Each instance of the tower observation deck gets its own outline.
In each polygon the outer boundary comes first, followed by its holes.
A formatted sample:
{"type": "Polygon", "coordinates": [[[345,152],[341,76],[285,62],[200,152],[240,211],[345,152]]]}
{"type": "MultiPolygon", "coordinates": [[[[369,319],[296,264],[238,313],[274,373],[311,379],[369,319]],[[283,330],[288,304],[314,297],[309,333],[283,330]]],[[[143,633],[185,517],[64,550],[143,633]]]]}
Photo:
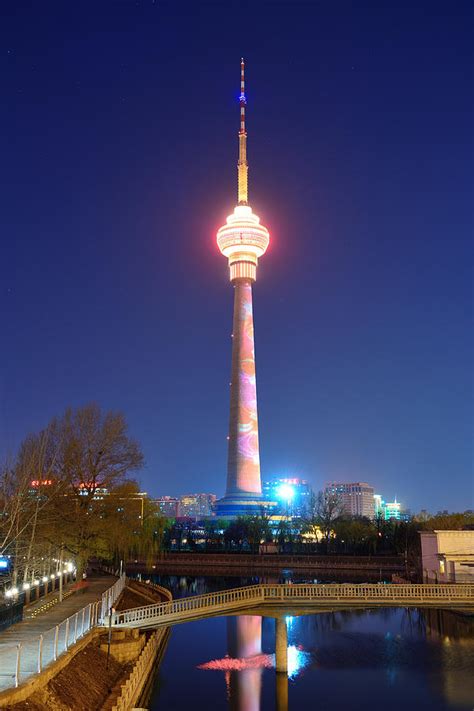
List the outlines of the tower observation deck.
{"type": "Polygon", "coordinates": [[[234,518],[240,515],[249,515],[259,513],[262,507],[271,503],[262,499],[259,447],[252,295],[252,285],[256,278],[258,260],[266,252],[269,242],[269,231],[260,223],[260,219],[252,210],[248,201],[248,180],[245,79],[243,58],[241,66],[240,117],[238,171],[238,203],[224,225],[217,231],[217,243],[222,254],[228,258],[230,280],[234,288],[234,301],[232,347],[232,363],[230,393],[230,415],[228,437],[228,452],[227,483],[225,496],[217,502],[217,515],[223,518],[234,518]]]}

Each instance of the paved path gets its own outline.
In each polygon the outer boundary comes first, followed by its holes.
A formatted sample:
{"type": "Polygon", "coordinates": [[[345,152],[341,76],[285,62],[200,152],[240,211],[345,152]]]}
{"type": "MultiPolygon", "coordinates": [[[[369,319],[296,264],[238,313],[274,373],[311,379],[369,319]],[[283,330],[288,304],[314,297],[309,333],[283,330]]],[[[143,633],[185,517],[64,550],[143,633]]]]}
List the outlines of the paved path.
{"type": "Polygon", "coordinates": [[[59,654],[88,628],[87,615],[82,615],[81,611],[90,604],[98,601],[104,592],[116,582],[117,578],[107,575],[88,578],[89,586],[84,592],[80,591],[68,596],[61,602],[53,605],[43,612],[32,617],[32,613],[46,601],[54,599],[54,595],[37,601],[27,608],[24,620],[11,626],[0,633],[0,690],[11,687],[14,683],[17,661],[17,645],[21,642],[20,661],[20,681],[24,681],[29,676],[38,671],[39,636],[43,634],[42,653],[42,667],[46,666],[55,656],[55,645],[59,654]],[[80,612],[76,620],[68,624],[64,621],[80,612]],[[55,627],[59,626],[58,640],[55,640],[55,627]]]}

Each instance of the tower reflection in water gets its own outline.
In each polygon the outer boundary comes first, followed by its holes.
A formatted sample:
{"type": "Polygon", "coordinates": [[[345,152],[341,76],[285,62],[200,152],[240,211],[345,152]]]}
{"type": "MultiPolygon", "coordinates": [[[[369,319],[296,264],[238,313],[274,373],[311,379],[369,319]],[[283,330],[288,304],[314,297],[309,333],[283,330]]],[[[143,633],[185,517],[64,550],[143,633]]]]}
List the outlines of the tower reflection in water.
{"type": "Polygon", "coordinates": [[[262,616],[244,615],[236,617],[227,617],[227,641],[228,653],[224,658],[215,660],[199,665],[199,669],[224,671],[230,710],[235,711],[260,711],[260,705],[263,668],[272,668],[274,664],[272,655],[262,653],[262,616]]]}
{"type": "Polygon", "coordinates": [[[261,711],[262,675],[264,669],[276,669],[275,681],[276,705],[277,711],[286,711],[288,707],[288,677],[293,678],[310,662],[310,655],[293,645],[288,646],[287,627],[292,624],[293,618],[282,617],[275,620],[275,654],[266,654],[262,652],[262,616],[245,615],[227,618],[227,640],[228,654],[223,658],[210,661],[198,666],[204,670],[215,670],[224,672],[230,711],[261,711]]]}
{"type": "Polygon", "coordinates": [[[229,703],[231,711],[260,711],[260,706],[263,666],[273,666],[273,661],[270,655],[262,655],[262,616],[240,616],[227,618],[227,629],[228,651],[229,656],[251,664],[254,659],[256,665],[229,672],[226,680],[228,684],[229,703]]]}

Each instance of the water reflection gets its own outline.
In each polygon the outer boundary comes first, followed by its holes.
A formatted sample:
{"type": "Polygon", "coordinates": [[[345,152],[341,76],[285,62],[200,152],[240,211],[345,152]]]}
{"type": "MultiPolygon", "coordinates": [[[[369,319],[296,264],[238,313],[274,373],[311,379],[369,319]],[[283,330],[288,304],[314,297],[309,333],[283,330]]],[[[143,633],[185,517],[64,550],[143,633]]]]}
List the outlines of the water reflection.
{"type": "MultiPolygon", "coordinates": [[[[262,618],[258,616],[242,616],[227,619],[227,635],[229,656],[244,659],[255,657],[261,660],[266,658],[262,653],[262,618]]],[[[241,671],[231,671],[228,683],[230,707],[231,711],[259,711],[260,704],[262,677],[262,664],[254,668],[248,668],[241,671]]],[[[272,660],[267,656],[267,663],[272,666],[272,660]]]]}
{"type": "Polygon", "coordinates": [[[470,657],[474,661],[474,636],[472,632],[472,618],[447,611],[435,610],[425,610],[424,615],[424,620],[427,638],[433,643],[441,643],[441,666],[442,672],[436,681],[436,685],[450,704],[462,707],[474,707],[474,668],[471,675],[465,678],[462,671],[465,659],[470,657]]]}
{"type": "Polygon", "coordinates": [[[283,618],[288,637],[285,647],[287,655],[287,673],[275,672],[276,619],[252,615],[211,619],[175,626],[149,708],[163,711],[191,708],[196,711],[258,711],[315,708],[333,711],[351,708],[368,708],[380,703],[386,711],[428,708],[432,711],[465,710],[474,708],[474,619],[447,611],[397,608],[383,608],[368,610],[358,609],[297,616],[288,614],[283,618]]]}
{"type": "Polygon", "coordinates": [[[227,617],[227,646],[228,652],[224,658],[214,660],[198,665],[198,669],[224,672],[230,708],[234,711],[258,711],[260,707],[261,677],[263,668],[273,668],[273,660],[272,655],[262,653],[262,618],[258,616],[227,617]]]}
{"type": "Polygon", "coordinates": [[[264,618],[257,616],[242,615],[242,616],[227,618],[227,646],[228,652],[225,657],[207,662],[198,665],[198,669],[206,671],[219,671],[224,672],[230,711],[260,711],[262,673],[264,669],[277,668],[276,693],[278,709],[287,709],[288,700],[288,678],[295,679],[311,661],[311,655],[304,651],[302,645],[288,644],[286,632],[296,618],[288,616],[275,620],[275,644],[277,648],[274,654],[262,654],[262,622],[264,618]],[[282,650],[278,650],[278,635],[283,631],[282,626],[285,631],[282,650]],[[284,656],[278,665],[278,653],[284,656]],[[279,667],[285,671],[279,673],[279,667]]]}
{"type": "Polygon", "coordinates": [[[287,654],[288,658],[287,663],[287,673],[289,678],[293,680],[308,666],[311,664],[312,658],[310,653],[306,652],[301,645],[290,644],[287,649],[287,654]]]}

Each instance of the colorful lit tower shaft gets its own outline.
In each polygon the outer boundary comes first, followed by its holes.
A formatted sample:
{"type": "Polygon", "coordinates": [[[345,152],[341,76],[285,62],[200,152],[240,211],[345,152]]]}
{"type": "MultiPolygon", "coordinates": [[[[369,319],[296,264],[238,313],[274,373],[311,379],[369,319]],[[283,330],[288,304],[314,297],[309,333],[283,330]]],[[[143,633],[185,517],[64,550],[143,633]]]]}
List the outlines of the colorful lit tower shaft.
{"type": "Polygon", "coordinates": [[[261,485],[259,451],[254,342],[254,337],[251,280],[243,278],[234,280],[234,300],[232,366],[230,404],[230,416],[228,454],[228,466],[226,496],[245,495],[261,495],[261,485]]]}
{"type": "Polygon", "coordinates": [[[226,495],[217,504],[218,515],[233,517],[247,513],[258,512],[262,503],[259,449],[252,299],[252,284],[256,279],[257,261],[267,250],[270,235],[248,203],[248,174],[245,115],[246,98],[245,91],[244,64],[242,59],[241,66],[240,119],[238,173],[238,203],[232,214],[227,217],[226,224],[217,232],[217,242],[222,253],[228,258],[230,279],[234,287],[234,304],[230,419],[228,439],[228,465],[226,495]]]}

